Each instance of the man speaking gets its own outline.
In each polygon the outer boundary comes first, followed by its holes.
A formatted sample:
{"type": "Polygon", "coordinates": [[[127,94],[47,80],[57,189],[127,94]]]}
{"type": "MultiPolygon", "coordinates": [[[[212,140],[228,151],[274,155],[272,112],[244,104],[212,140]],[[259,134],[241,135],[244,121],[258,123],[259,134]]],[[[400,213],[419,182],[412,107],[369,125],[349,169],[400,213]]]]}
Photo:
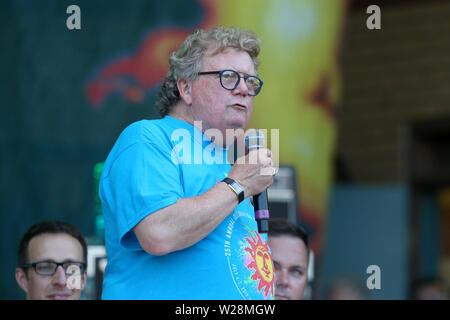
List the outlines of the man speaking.
{"type": "Polygon", "coordinates": [[[254,97],[260,93],[263,83],[257,73],[260,40],[251,32],[233,28],[216,27],[206,31],[199,30],[190,35],[169,58],[170,68],[163,82],[158,103],[162,119],[137,121],[126,128],[119,137],[105,162],[99,192],[105,217],[107,264],[103,286],[103,299],[274,299],[274,275],[271,255],[266,235],[258,233],[250,197],[259,194],[273,183],[273,175],[261,174],[262,169],[272,168],[271,152],[264,148],[254,150],[232,165],[227,159],[227,131],[246,128],[253,110],[254,97]]]}

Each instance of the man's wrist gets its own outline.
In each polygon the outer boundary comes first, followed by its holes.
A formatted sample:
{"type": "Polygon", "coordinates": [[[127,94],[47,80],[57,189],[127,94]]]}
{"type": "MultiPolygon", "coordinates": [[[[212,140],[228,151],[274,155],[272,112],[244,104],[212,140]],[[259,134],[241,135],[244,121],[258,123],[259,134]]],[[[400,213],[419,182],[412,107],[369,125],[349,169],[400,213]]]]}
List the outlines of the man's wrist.
{"type": "Polygon", "coordinates": [[[238,199],[238,203],[242,202],[243,201],[245,197],[244,194],[244,190],[240,184],[234,180],[230,178],[227,177],[223,179],[222,182],[225,182],[228,186],[236,195],[238,199]]]}

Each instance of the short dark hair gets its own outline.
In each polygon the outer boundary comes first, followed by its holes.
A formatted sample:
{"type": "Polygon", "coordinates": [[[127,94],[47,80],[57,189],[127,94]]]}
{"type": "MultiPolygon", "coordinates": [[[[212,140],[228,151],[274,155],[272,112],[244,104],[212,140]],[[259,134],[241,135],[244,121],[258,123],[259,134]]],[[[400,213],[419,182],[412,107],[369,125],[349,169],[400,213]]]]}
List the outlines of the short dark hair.
{"type": "Polygon", "coordinates": [[[28,260],[28,250],[29,242],[35,237],[39,235],[48,233],[53,234],[67,234],[78,240],[81,245],[83,253],[83,262],[87,263],[87,247],[86,242],[81,232],[76,228],[70,224],[65,222],[57,221],[46,221],[31,226],[26,232],[23,236],[20,242],[18,250],[18,267],[31,262],[26,260],[28,260]]]}
{"type": "Polygon", "coordinates": [[[269,228],[268,235],[269,237],[290,236],[296,237],[302,240],[305,246],[309,255],[309,251],[308,242],[309,242],[308,235],[304,228],[286,219],[275,218],[269,220],[269,228]]]}

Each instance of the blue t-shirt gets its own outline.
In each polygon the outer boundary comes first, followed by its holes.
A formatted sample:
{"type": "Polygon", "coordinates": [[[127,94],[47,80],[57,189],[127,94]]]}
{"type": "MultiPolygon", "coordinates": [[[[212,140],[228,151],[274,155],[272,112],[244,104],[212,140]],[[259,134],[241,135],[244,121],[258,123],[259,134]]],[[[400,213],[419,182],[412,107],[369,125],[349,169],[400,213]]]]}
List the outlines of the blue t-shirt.
{"type": "Polygon", "coordinates": [[[132,124],[125,129],[116,142],[105,163],[101,179],[99,192],[105,219],[105,230],[107,261],[102,298],[107,299],[274,299],[274,271],[266,234],[258,234],[252,205],[248,198],[242,202],[205,238],[188,248],[161,256],[155,256],[144,251],[140,245],[132,229],[145,217],[158,210],[176,203],[178,199],[200,195],[221,181],[229,173],[231,166],[226,160],[226,149],[218,147],[192,125],[180,120],[168,116],[158,120],[143,120],[132,124]]]}

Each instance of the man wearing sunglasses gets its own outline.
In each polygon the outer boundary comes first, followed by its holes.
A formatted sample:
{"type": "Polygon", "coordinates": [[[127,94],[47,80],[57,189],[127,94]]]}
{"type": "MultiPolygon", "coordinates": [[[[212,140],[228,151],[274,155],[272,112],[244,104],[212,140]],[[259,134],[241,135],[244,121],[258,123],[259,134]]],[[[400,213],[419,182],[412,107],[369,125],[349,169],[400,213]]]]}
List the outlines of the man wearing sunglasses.
{"type": "Polygon", "coordinates": [[[22,238],[19,246],[18,259],[19,265],[16,269],[16,280],[18,284],[26,293],[27,300],[76,300],[80,298],[81,291],[85,286],[87,275],[86,265],[87,257],[87,250],[86,243],[81,233],[73,226],[64,222],[50,221],[37,224],[29,228],[22,238]]]}
{"type": "Polygon", "coordinates": [[[274,292],[273,267],[265,235],[258,234],[250,197],[260,193],[272,184],[274,171],[269,175],[261,174],[262,169],[273,169],[270,150],[263,148],[251,151],[242,162],[231,163],[226,155],[233,141],[227,134],[245,130],[252,114],[254,100],[264,85],[257,72],[260,41],[252,32],[234,28],[215,27],[209,30],[198,30],[189,36],[169,58],[170,68],[163,82],[157,103],[162,119],[138,121],[127,127],[117,140],[105,163],[100,184],[99,193],[105,218],[107,259],[102,299],[272,299],[274,292]]]}

